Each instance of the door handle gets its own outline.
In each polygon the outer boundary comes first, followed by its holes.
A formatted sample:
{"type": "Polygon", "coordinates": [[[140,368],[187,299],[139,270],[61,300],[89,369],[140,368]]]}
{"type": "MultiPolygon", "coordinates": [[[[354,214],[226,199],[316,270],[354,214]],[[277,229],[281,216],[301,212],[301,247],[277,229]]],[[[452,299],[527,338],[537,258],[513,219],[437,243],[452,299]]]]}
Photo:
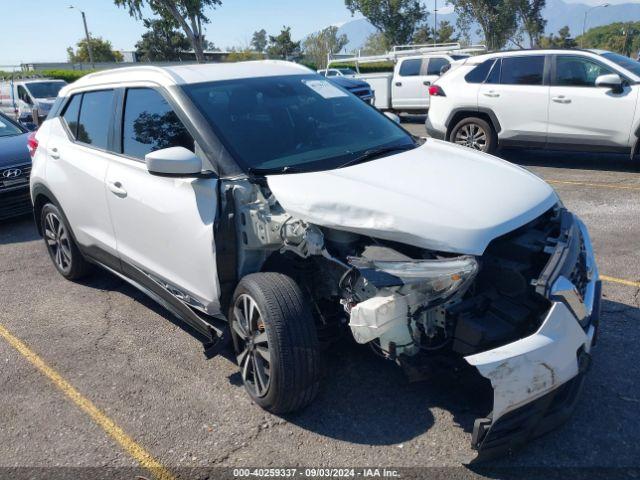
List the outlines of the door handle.
{"type": "Polygon", "coordinates": [[[397,82],[396,81],[395,86],[400,87],[402,86],[402,82],[397,82]]]}
{"type": "Polygon", "coordinates": [[[488,91],[490,92],[484,92],[483,94],[488,97],[495,98],[500,96],[500,94],[496,92],[492,91],[488,91]]]}
{"type": "Polygon", "coordinates": [[[117,182],[109,182],[107,183],[108,187],[112,193],[113,192],[116,195],[121,197],[125,197],[127,195],[127,191],[123,188],[121,183],[116,181],[117,182]]]}
{"type": "Polygon", "coordinates": [[[555,103],[567,104],[571,103],[571,99],[569,99],[563,96],[555,96],[557,97],[552,97],[552,101],[557,102],[555,103]]]}
{"type": "Polygon", "coordinates": [[[60,157],[59,151],[57,147],[52,147],[48,149],[48,156],[53,159],[59,159],[60,157]]]}
{"type": "Polygon", "coordinates": [[[431,84],[431,82],[427,80],[428,81],[424,81],[423,84],[426,86],[430,86],[431,84]]]}

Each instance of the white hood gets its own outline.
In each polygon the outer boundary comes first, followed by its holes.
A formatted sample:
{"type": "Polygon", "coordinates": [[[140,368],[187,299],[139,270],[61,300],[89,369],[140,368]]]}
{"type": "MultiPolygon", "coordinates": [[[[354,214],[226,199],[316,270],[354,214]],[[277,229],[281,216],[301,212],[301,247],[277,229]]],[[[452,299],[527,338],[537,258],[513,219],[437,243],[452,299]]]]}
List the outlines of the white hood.
{"type": "Polygon", "coordinates": [[[545,212],[559,200],[550,186],[528,171],[492,156],[444,142],[430,139],[420,148],[345,168],[311,173],[275,175],[268,176],[269,187],[283,208],[292,215],[314,224],[357,233],[434,250],[464,254],[481,255],[490,241],[523,225],[545,212]]]}

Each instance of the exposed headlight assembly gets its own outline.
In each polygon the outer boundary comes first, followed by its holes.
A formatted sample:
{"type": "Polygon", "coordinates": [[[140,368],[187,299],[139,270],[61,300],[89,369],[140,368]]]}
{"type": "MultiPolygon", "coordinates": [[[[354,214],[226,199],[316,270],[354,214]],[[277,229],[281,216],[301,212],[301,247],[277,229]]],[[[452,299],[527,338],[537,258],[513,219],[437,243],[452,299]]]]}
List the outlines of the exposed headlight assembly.
{"type": "MultiPolygon", "coordinates": [[[[461,256],[453,258],[429,260],[395,261],[377,260],[367,260],[360,258],[350,258],[348,262],[361,270],[371,269],[377,272],[382,272],[398,279],[405,285],[415,285],[420,284],[421,289],[426,293],[429,303],[440,299],[447,298],[470,283],[478,272],[478,263],[473,256],[461,256]]],[[[367,274],[363,272],[366,279],[367,274]]]]}

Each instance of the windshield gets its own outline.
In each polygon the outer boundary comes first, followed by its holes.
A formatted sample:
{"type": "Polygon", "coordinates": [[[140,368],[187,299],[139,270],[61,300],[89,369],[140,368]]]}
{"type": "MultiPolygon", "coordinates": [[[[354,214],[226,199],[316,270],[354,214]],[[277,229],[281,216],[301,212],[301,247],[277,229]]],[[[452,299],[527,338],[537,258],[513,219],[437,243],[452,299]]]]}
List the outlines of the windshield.
{"type": "Polygon", "coordinates": [[[50,82],[41,82],[27,83],[26,86],[29,91],[34,98],[55,98],[58,94],[61,89],[65,86],[65,82],[61,81],[54,81],[50,82]]]}
{"type": "Polygon", "coordinates": [[[616,53],[609,52],[601,54],[601,56],[617,64],[623,68],[627,70],[640,77],[640,62],[631,59],[631,58],[616,53]]]}
{"type": "Polygon", "coordinates": [[[355,96],[317,75],[293,75],[275,77],[247,78],[188,85],[183,87],[186,92],[244,171],[251,173],[289,173],[331,169],[374,158],[368,153],[384,149],[384,154],[391,154],[393,148],[402,149],[411,148],[416,145],[411,135],[385,116],[355,96]]]}
{"type": "Polygon", "coordinates": [[[19,135],[24,133],[24,131],[14,124],[0,115],[0,137],[5,137],[19,135]]]}
{"type": "Polygon", "coordinates": [[[337,69],[344,75],[354,75],[357,73],[353,70],[348,68],[344,68],[342,69],[337,69]]]}

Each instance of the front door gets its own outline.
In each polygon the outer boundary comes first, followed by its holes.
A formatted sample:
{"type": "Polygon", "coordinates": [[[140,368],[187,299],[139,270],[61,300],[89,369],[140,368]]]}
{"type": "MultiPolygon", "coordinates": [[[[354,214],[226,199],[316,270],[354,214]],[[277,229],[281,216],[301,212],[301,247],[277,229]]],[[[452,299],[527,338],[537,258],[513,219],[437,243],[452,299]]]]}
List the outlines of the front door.
{"type": "Polygon", "coordinates": [[[120,155],[113,155],[107,172],[106,193],[116,235],[118,253],[125,269],[134,268],[184,303],[208,314],[219,313],[219,295],[214,238],[214,224],[217,208],[217,178],[173,178],[150,175],[144,161],[145,154],[159,149],[181,146],[194,150],[194,141],[169,104],[157,90],[150,88],[130,88],[125,94],[120,147],[120,155]]]}
{"type": "Polygon", "coordinates": [[[428,87],[426,73],[428,59],[424,58],[405,58],[400,60],[395,69],[392,88],[392,108],[400,110],[427,110],[429,101],[428,87]]]}
{"type": "Polygon", "coordinates": [[[631,127],[636,108],[639,86],[625,84],[621,92],[615,92],[610,88],[596,87],[595,81],[598,76],[615,73],[612,69],[586,56],[572,55],[556,55],[555,66],[550,93],[548,142],[550,146],[574,146],[581,149],[594,146],[609,148],[626,148],[630,146],[631,127]]]}

